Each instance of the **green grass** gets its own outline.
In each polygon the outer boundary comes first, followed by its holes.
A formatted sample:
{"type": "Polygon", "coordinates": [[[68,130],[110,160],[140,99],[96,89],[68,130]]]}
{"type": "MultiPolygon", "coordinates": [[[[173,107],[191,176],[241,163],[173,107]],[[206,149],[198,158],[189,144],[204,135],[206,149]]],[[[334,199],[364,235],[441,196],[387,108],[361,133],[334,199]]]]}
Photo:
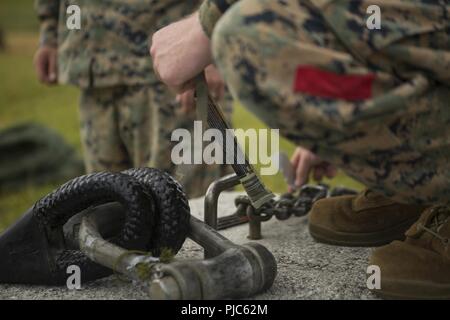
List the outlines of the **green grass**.
{"type": "MultiPolygon", "coordinates": [[[[238,105],[237,104],[233,116],[233,123],[236,128],[241,128],[245,129],[252,128],[257,128],[261,129],[267,127],[253,115],[244,108],[238,105]]],[[[286,183],[281,173],[274,176],[262,176],[261,178],[268,187],[275,192],[281,193],[287,191],[286,183]]],[[[340,173],[333,179],[324,179],[323,182],[334,186],[340,185],[352,188],[361,189],[362,186],[357,182],[342,173],[340,173]]],[[[291,156],[296,146],[285,139],[281,138],[280,141],[280,150],[291,156]]],[[[255,165],[256,168],[259,172],[259,165],[255,165]]]]}
{"type": "MultiPolygon", "coordinates": [[[[0,129],[22,122],[31,121],[41,123],[58,131],[72,145],[80,152],[80,146],[77,107],[78,92],[75,88],[65,87],[50,88],[39,84],[35,76],[32,63],[33,55],[38,43],[38,21],[33,6],[34,0],[0,0],[0,27],[4,33],[6,42],[6,51],[0,52],[0,71],[2,82],[0,89],[0,129]]],[[[37,187],[27,185],[18,192],[0,190],[0,231],[9,225],[36,201],[57,186],[50,184],[37,187]]]]}
{"type": "MultiPolygon", "coordinates": [[[[65,87],[59,87],[49,88],[38,83],[34,74],[32,63],[33,52],[36,47],[37,39],[36,34],[15,32],[7,34],[7,50],[0,53],[0,73],[2,77],[2,84],[0,88],[0,129],[22,122],[31,121],[38,122],[54,129],[64,136],[68,142],[79,150],[80,146],[77,107],[78,92],[75,88],[65,87]]],[[[56,185],[47,185],[36,187],[29,185],[18,192],[0,190],[0,231],[10,224],[36,201],[56,187],[56,185]]]]}
{"type": "Polygon", "coordinates": [[[34,0],[0,0],[0,27],[5,28],[8,32],[17,31],[28,31],[36,31],[38,28],[38,20],[36,15],[34,11],[34,0]]]}
{"type": "MultiPolygon", "coordinates": [[[[0,89],[0,129],[25,121],[34,121],[45,125],[56,130],[72,145],[81,153],[77,107],[78,101],[78,92],[76,88],[63,86],[49,87],[39,84],[35,76],[32,64],[32,58],[38,42],[37,31],[37,25],[32,6],[32,1],[2,0],[0,4],[0,20],[6,34],[7,50],[0,53],[0,71],[2,82],[0,89]]],[[[29,185],[17,192],[0,191],[0,231],[12,223],[37,200],[57,186],[52,184],[36,187],[29,185]]],[[[233,121],[235,128],[264,128],[264,125],[242,107],[236,105],[233,121]]],[[[280,174],[276,176],[264,176],[263,180],[269,188],[276,192],[286,192],[286,186],[280,174]]],[[[325,182],[334,185],[345,185],[351,187],[360,188],[360,185],[341,173],[334,180],[325,182]]],[[[280,144],[281,149],[290,155],[295,147],[283,139],[280,144]]]]}
{"type": "Polygon", "coordinates": [[[0,88],[0,127],[4,128],[17,122],[24,121],[35,121],[46,125],[60,132],[68,141],[79,149],[80,145],[78,135],[78,116],[77,109],[78,91],[76,88],[64,86],[52,87],[48,87],[38,83],[32,63],[33,53],[37,39],[35,35],[18,33],[7,37],[8,44],[7,51],[0,53],[0,68],[3,80],[3,84],[0,88]]]}

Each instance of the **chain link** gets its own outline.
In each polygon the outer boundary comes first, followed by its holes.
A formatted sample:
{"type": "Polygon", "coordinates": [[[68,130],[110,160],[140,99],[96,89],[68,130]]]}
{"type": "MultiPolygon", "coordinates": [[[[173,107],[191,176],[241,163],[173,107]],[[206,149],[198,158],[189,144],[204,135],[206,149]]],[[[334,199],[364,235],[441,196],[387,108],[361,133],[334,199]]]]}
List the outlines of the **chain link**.
{"type": "Polygon", "coordinates": [[[358,193],[355,190],[342,187],[338,187],[330,189],[328,185],[322,184],[317,185],[306,185],[295,192],[282,194],[278,199],[272,199],[261,207],[256,209],[252,206],[248,196],[243,195],[235,197],[235,204],[237,209],[234,215],[243,216],[249,216],[250,219],[255,219],[261,221],[265,221],[269,220],[274,216],[279,220],[286,220],[292,215],[299,217],[306,215],[310,210],[313,204],[317,201],[324,198],[345,195],[353,195],[358,193]]]}

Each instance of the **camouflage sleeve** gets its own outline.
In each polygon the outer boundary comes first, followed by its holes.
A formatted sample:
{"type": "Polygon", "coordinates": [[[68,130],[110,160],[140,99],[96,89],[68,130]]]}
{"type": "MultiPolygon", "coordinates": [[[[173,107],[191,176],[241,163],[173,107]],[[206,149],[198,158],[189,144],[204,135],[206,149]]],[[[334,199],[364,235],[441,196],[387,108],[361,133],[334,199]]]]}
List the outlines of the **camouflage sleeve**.
{"type": "Polygon", "coordinates": [[[57,31],[59,11],[60,0],[35,0],[35,9],[37,13],[38,18],[40,22],[40,45],[46,45],[56,47],[57,45],[57,31]]]}
{"type": "Polygon", "coordinates": [[[199,15],[200,21],[205,32],[210,38],[211,36],[215,25],[220,18],[230,6],[239,1],[240,0],[204,0],[199,10],[199,15]]]}

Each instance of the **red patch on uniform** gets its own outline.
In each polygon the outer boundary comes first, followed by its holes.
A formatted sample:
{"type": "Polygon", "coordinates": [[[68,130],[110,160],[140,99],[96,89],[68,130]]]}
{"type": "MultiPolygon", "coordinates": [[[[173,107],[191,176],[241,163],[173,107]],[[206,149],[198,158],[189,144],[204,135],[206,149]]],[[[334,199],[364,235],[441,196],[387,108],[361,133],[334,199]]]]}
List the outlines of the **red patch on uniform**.
{"type": "Polygon", "coordinates": [[[359,75],[344,75],[322,70],[311,66],[300,66],[297,68],[294,86],[294,92],[300,92],[315,96],[330,98],[336,98],[351,101],[365,100],[372,97],[372,86],[375,75],[373,74],[359,75]]]}

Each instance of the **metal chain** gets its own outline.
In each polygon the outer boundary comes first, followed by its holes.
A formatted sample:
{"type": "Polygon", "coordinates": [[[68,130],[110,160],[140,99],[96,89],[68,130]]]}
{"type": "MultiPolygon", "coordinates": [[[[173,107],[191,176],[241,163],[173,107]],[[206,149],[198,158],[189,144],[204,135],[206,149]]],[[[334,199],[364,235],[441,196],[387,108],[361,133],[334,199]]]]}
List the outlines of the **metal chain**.
{"type": "Polygon", "coordinates": [[[265,221],[269,220],[274,216],[279,220],[286,220],[292,215],[299,217],[306,215],[310,210],[313,204],[320,199],[342,195],[353,195],[357,193],[355,190],[341,187],[330,189],[328,185],[322,184],[317,185],[305,185],[297,191],[293,193],[287,193],[283,194],[276,200],[272,199],[261,207],[256,209],[252,206],[248,197],[244,195],[235,197],[235,204],[237,209],[235,214],[239,216],[252,215],[248,218],[256,218],[261,221],[265,221]]]}

